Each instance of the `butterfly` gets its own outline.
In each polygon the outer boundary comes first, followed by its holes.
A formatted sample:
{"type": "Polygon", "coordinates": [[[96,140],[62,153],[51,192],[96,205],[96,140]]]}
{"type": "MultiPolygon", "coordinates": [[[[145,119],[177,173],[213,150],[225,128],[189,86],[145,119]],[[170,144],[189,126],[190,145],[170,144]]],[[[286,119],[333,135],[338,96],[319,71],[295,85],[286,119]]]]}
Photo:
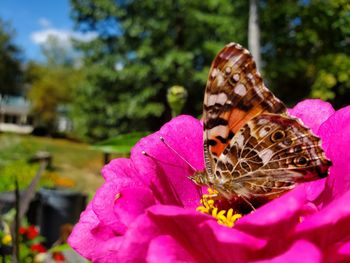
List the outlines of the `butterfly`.
{"type": "Polygon", "coordinates": [[[229,200],[239,197],[249,202],[255,198],[263,197],[267,200],[271,200],[293,188],[299,183],[326,177],[331,163],[326,157],[322,148],[320,139],[298,119],[288,115],[286,106],[265,86],[251,54],[239,44],[230,43],[219,52],[212,63],[208,78],[205,92],[203,110],[205,171],[196,172],[191,178],[197,185],[208,186],[216,191],[219,197],[229,200]]]}

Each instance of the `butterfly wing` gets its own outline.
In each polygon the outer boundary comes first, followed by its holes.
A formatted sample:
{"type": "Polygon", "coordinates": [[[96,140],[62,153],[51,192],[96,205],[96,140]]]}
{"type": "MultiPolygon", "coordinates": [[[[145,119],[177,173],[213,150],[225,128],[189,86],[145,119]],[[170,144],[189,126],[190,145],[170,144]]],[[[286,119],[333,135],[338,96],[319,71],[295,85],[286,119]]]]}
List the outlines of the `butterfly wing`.
{"type": "Polygon", "coordinates": [[[303,126],[299,120],[286,116],[274,114],[262,114],[249,121],[240,129],[220,156],[215,168],[216,174],[216,185],[220,193],[229,198],[234,194],[245,197],[249,199],[253,197],[262,196],[272,199],[289,189],[293,188],[296,183],[309,181],[326,177],[331,163],[326,157],[322,149],[320,139],[312,133],[310,129],[303,126]]]}
{"type": "Polygon", "coordinates": [[[248,121],[256,116],[266,112],[271,113],[286,113],[286,108],[283,103],[272,94],[265,86],[259,73],[256,68],[256,65],[250,53],[238,44],[232,43],[227,45],[218,53],[211,66],[205,92],[203,116],[204,126],[204,145],[206,166],[208,174],[213,176],[213,168],[217,160],[220,155],[238,130],[248,121]]]}

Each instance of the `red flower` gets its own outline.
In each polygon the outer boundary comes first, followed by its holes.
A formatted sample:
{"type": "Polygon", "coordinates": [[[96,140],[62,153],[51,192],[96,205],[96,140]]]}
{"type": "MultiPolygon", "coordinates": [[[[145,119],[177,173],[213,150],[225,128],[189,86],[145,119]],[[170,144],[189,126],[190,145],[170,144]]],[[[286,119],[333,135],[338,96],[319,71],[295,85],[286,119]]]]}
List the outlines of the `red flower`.
{"type": "Polygon", "coordinates": [[[35,238],[39,235],[39,233],[36,227],[32,225],[28,227],[27,232],[27,236],[29,240],[31,240],[35,238]]]}
{"type": "Polygon", "coordinates": [[[27,231],[27,229],[26,228],[21,226],[19,229],[19,234],[24,235],[27,231]]]}
{"type": "Polygon", "coordinates": [[[59,252],[53,252],[52,257],[56,262],[61,262],[65,261],[65,257],[64,257],[63,253],[59,252]]]}
{"type": "Polygon", "coordinates": [[[34,252],[41,253],[46,252],[46,249],[42,244],[38,243],[37,244],[33,244],[31,247],[31,250],[34,252]]]}

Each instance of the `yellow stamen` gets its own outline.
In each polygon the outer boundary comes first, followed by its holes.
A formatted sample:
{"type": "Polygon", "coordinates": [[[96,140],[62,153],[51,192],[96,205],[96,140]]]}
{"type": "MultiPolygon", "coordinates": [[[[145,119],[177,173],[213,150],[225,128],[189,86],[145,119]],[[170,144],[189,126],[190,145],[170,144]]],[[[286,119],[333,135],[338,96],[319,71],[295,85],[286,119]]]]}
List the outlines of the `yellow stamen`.
{"type": "Polygon", "coordinates": [[[204,194],[201,199],[200,202],[201,206],[198,206],[196,210],[202,213],[208,214],[212,216],[216,219],[219,224],[232,228],[237,220],[242,217],[242,215],[238,213],[234,213],[234,211],[231,207],[228,211],[224,210],[219,210],[219,208],[215,206],[215,200],[212,199],[218,196],[218,192],[210,188],[208,188],[208,194],[204,194]]]}

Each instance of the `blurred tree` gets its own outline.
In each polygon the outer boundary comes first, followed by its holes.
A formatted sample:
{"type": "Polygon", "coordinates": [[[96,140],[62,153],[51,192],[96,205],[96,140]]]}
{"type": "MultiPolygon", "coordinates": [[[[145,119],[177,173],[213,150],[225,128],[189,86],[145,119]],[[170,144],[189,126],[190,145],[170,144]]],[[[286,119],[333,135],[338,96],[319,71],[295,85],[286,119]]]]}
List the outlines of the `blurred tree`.
{"type": "Polygon", "coordinates": [[[261,63],[260,42],[260,32],[259,21],[258,4],[259,0],[250,0],[249,3],[249,13],[248,34],[248,47],[255,60],[258,69],[261,69],[261,63]]]}
{"type": "Polygon", "coordinates": [[[269,80],[270,85],[282,99],[291,104],[305,97],[311,97],[320,98],[331,101],[336,108],[349,104],[350,98],[350,4],[349,0],[334,0],[330,1],[316,0],[300,1],[296,0],[281,2],[277,0],[260,0],[262,37],[263,47],[263,59],[265,63],[265,74],[269,80]]]}
{"type": "Polygon", "coordinates": [[[60,42],[55,36],[49,36],[46,42],[42,44],[41,49],[46,61],[46,65],[49,67],[72,67],[76,61],[75,58],[76,57],[73,50],[60,42]]]}
{"type": "Polygon", "coordinates": [[[45,127],[49,133],[55,132],[57,127],[57,122],[58,106],[65,106],[71,103],[74,97],[76,89],[81,83],[83,79],[83,74],[81,70],[74,67],[74,61],[68,50],[60,45],[57,40],[52,38],[42,46],[42,51],[45,56],[45,63],[40,63],[32,62],[28,63],[26,70],[26,76],[27,80],[31,85],[28,96],[32,104],[32,109],[36,116],[36,126],[45,127]]]}
{"type": "Polygon", "coordinates": [[[81,124],[86,135],[94,139],[99,139],[123,132],[157,129],[165,120],[170,119],[170,110],[167,106],[166,99],[167,88],[176,84],[184,86],[188,92],[188,102],[185,106],[185,112],[190,112],[197,115],[201,112],[204,88],[210,64],[216,53],[228,42],[235,41],[246,45],[248,6],[245,2],[225,0],[198,0],[190,1],[174,0],[170,1],[138,0],[125,1],[121,0],[71,0],[72,16],[79,30],[97,32],[100,37],[88,43],[80,43],[79,47],[84,53],[84,64],[86,68],[87,82],[79,92],[77,98],[80,108],[81,124]]]}
{"type": "Polygon", "coordinates": [[[23,73],[21,67],[21,51],[19,47],[13,42],[15,32],[12,28],[9,22],[6,22],[0,18],[0,99],[6,95],[17,95],[21,92],[23,81],[23,73]]]}
{"type": "MultiPolygon", "coordinates": [[[[293,104],[303,98],[312,96],[330,100],[337,108],[347,104],[350,96],[349,57],[350,33],[350,4],[348,0],[292,0],[288,1],[268,0],[235,1],[225,0],[186,1],[180,0],[164,1],[138,0],[71,0],[72,15],[78,29],[97,33],[99,37],[90,43],[78,43],[79,49],[83,52],[87,78],[83,89],[79,89],[76,97],[82,133],[93,139],[98,139],[133,130],[153,130],[170,117],[170,111],[166,104],[166,91],[167,87],[177,84],[185,87],[188,92],[188,101],[183,110],[197,116],[201,109],[205,82],[210,64],[217,51],[229,42],[236,41],[247,47],[248,20],[249,6],[260,15],[260,23],[262,62],[262,70],[269,87],[288,104],[293,104]]],[[[257,21],[252,15],[251,22],[257,21]]]]}

